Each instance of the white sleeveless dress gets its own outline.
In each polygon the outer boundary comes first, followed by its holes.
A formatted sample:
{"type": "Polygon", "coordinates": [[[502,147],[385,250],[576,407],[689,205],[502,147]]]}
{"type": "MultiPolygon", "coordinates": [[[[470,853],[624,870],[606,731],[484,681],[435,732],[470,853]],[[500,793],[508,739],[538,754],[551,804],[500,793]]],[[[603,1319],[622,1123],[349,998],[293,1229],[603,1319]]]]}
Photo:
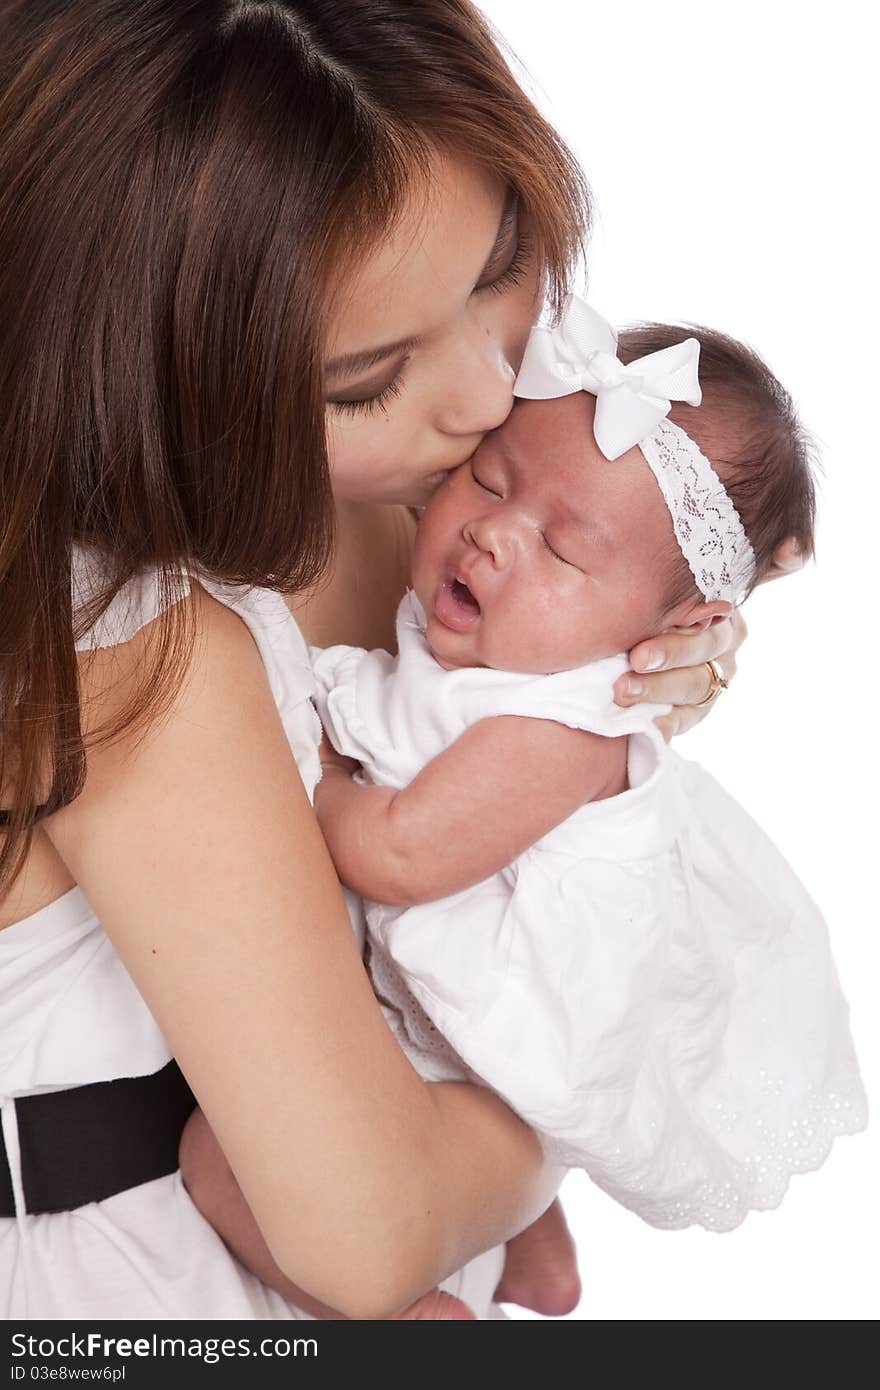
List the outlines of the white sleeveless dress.
{"type": "MultiPolygon", "coordinates": [[[[46,908],[0,932],[0,1101],[4,1137],[16,1199],[16,1217],[0,1218],[0,1315],[5,1319],[310,1319],[242,1267],[190,1201],[178,1172],[66,1213],[26,1214],[22,1200],[14,1098],[102,1081],[153,1074],[172,1059],[166,1042],[82,892],[75,887],[46,908]]],[[[310,797],[321,774],[318,753],[320,727],[311,699],[314,689],[307,646],[282,599],[272,592],[204,584],[213,595],[243,618],[258,644],[290,747],[310,797]]],[[[147,574],[117,595],[108,611],[78,645],[86,650],[127,641],[162,610],[155,576],[147,574]]],[[[500,1316],[490,1302],[500,1275],[504,1252],[495,1249],[476,1260],[442,1286],[466,1300],[479,1318],[500,1316]]],[[[80,552],[74,577],[75,602],[87,601],[96,575],[87,552],[80,552]]]]}
{"type": "Polygon", "coordinates": [[[366,904],[373,984],[412,1063],[426,1076],[479,1080],[490,1086],[540,1134],[552,1161],[585,1170],[620,1202],[656,1226],[731,1230],[752,1210],[777,1206],[793,1174],[816,1168],[828,1157],[834,1138],[865,1127],[866,1102],[823,919],[790,867],[754,821],[703,769],[668,750],[652,721],[660,707],[618,708],[613,701],[613,682],[628,666],[623,656],[546,677],[479,669],[444,671],[430,655],[419,600],[409,593],[398,613],[398,657],[341,646],[313,652],[319,711],[334,746],[362,763],[368,782],[401,788],[469,726],[490,716],[513,715],[546,719],[611,737],[629,736],[629,791],[584,806],[503,870],[462,893],[406,909],[366,904]]]}

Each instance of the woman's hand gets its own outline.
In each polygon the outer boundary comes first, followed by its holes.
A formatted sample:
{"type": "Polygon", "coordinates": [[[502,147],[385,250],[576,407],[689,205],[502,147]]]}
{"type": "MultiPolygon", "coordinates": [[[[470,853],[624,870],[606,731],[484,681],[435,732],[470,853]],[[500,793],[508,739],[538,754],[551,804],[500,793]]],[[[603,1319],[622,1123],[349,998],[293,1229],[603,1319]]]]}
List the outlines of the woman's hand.
{"type": "MultiPolygon", "coordinates": [[[[694,633],[669,632],[639,644],[630,654],[632,671],[619,679],[614,687],[615,702],[626,708],[644,701],[672,705],[671,713],[655,721],[666,740],[693,727],[707,714],[714,701],[701,706],[714,684],[707,662],[716,661],[726,681],[730,681],[736,672],[736,653],[748,634],[740,609],[734,609],[728,618],[694,633]]],[[[771,568],[762,577],[761,583],[793,574],[803,567],[806,559],[796,540],[789,536],[776,547],[771,568]]]]}
{"type": "Polygon", "coordinates": [[[671,712],[655,721],[666,740],[693,727],[708,713],[713,702],[699,707],[711,689],[712,677],[706,662],[716,660],[727,682],[736,673],[736,653],[747,635],[747,628],[740,610],[736,608],[729,617],[695,633],[669,632],[639,644],[630,654],[632,672],[620,677],[614,688],[615,702],[624,707],[646,702],[673,705],[671,712]]]}

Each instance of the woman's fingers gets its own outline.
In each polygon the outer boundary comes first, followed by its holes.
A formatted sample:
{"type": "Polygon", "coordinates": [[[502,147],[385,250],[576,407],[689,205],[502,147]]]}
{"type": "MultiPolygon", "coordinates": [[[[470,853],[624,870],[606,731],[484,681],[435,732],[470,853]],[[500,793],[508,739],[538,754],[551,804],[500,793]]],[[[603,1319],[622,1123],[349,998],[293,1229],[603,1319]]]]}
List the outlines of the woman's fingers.
{"type": "MultiPolygon", "coordinates": [[[[641,644],[629,654],[633,670],[616,681],[614,694],[616,702],[625,707],[644,701],[682,706],[696,706],[709,693],[711,678],[706,663],[712,659],[717,662],[726,680],[730,681],[736,673],[736,654],[748,632],[740,610],[735,610],[730,617],[695,633],[669,632],[641,644]]],[[[685,727],[701,719],[709,706],[705,706],[685,727]]]]}
{"type": "Polygon", "coordinates": [[[695,633],[669,632],[641,644],[629,654],[633,670],[619,678],[614,687],[614,699],[619,706],[628,707],[644,702],[672,705],[671,712],[655,721],[667,741],[691,728],[702,720],[713,706],[714,701],[702,705],[715,683],[708,662],[716,662],[727,682],[736,674],[736,653],[748,633],[741,611],[737,609],[726,619],[695,633]]]}
{"type": "Polygon", "coordinates": [[[652,675],[629,674],[620,678],[615,686],[615,700],[617,704],[626,707],[642,702],[683,706],[695,706],[708,695],[711,684],[710,670],[705,663],[695,667],[682,667],[652,675]]]}
{"type": "Polygon", "coordinates": [[[686,705],[674,707],[668,715],[659,717],[654,721],[667,743],[678,735],[686,732],[700,722],[711,706],[707,706],[700,709],[686,705]]]}
{"type": "Polygon", "coordinates": [[[740,645],[742,638],[734,621],[736,614],[696,632],[670,631],[640,644],[630,652],[630,661],[634,670],[644,674],[676,668],[696,666],[711,659],[720,659],[740,645]]]}

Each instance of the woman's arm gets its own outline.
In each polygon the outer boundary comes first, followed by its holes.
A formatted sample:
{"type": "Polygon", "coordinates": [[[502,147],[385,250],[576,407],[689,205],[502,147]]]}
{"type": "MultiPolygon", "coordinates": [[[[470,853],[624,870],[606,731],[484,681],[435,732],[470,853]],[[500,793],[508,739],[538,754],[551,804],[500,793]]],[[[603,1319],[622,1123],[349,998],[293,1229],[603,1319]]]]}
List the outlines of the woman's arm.
{"type": "MultiPolygon", "coordinates": [[[[337,1320],[345,1316],[338,1311],[318,1302],[286,1278],[273,1259],[227,1162],[201,1111],[196,1108],[184,1129],[180,1149],[180,1166],[185,1185],[194,1204],[240,1261],[264,1283],[315,1318],[337,1320]]],[[[393,1316],[391,1320],[473,1320],[475,1315],[460,1300],[436,1288],[393,1316]]],[[[527,1294],[537,1286],[544,1295],[540,1282],[542,1269],[539,1261],[528,1261],[528,1245],[522,1234],[514,1240],[514,1273],[527,1294]]],[[[554,1272],[560,1263],[558,1258],[550,1269],[554,1272]]],[[[573,1249],[569,1254],[569,1264],[574,1260],[573,1249]]],[[[557,1201],[553,1208],[561,1214],[557,1201]]]]}
{"type": "MultiPolygon", "coordinates": [[[[398,1310],[481,1251],[528,1224],[549,1204],[557,1176],[546,1169],[537,1139],[502,1103],[480,1087],[423,1084],[400,1052],[376,1004],[355,945],[335,874],[285,738],[257,649],[241,621],[197,589],[193,597],[198,639],[186,681],[167,716],[144,736],[127,736],[91,751],[83,795],[47,823],[51,839],[101,919],[192,1086],[280,1268],[293,1282],[351,1317],[377,1318],[398,1310]]],[[[142,666],[150,634],[146,628],[131,643],[92,656],[82,668],[87,734],[126,704],[142,666]]]]}
{"type": "Polygon", "coordinates": [[[615,794],[626,787],[626,739],[607,739],[546,720],[501,715],[478,722],[428,764],[406,788],[366,787],[353,782],[345,769],[326,764],[315,798],[318,820],[340,878],[351,888],[374,901],[403,907],[447,896],[483,880],[507,865],[585,803],[615,794]]]}
{"type": "Polygon", "coordinates": [[[239,1186],[201,1110],[196,1108],[188,1120],[181,1137],[179,1157],[182,1178],[193,1203],[243,1265],[263,1282],[313,1317],[324,1319],[339,1316],[335,1311],[317,1301],[287,1278],[274,1260],[244,1199],[239,1186]]]}

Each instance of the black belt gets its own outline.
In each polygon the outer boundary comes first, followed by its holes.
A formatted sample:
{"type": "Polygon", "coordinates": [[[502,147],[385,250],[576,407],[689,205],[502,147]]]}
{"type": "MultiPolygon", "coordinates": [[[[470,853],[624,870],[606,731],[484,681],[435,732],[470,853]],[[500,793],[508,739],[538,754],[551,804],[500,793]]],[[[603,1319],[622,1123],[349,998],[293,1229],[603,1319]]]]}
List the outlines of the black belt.
{"type": "MultiPolygon", "coordinates": [[[[89,1084],[65,1090],[20,1097],[15,1101],[25,1210],[34,1214],[72,1210],[176,1171],[181,1132],[197,1102],[174,1060],[152,1075],[89,1084]]],[[[15,1216],[15,1202],[5,1143],[0,1135],[0,1216],[15,1216]]]]}

